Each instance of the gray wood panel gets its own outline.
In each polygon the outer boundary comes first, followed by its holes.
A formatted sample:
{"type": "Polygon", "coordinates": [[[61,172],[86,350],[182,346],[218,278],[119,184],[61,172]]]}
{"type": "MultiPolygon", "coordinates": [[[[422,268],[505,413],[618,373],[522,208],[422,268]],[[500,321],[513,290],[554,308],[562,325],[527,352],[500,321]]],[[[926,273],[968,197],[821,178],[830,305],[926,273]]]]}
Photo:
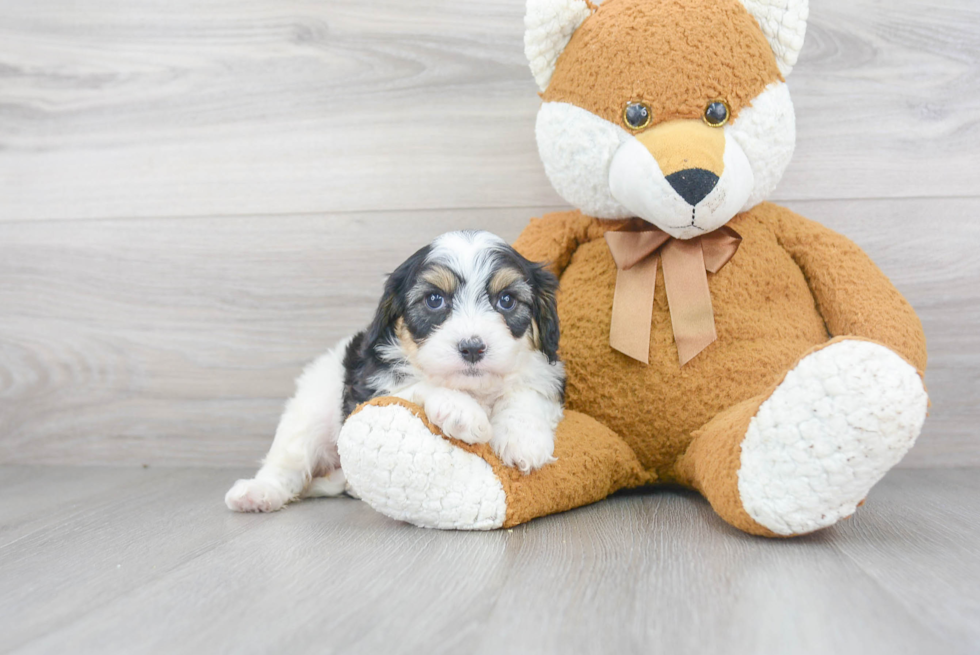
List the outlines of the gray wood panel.
{"type": "MultiPolygon", "coordinates": [[[[522,0],[422,0],[408,4],[399,0],[243,0],[231,3],[168,0],[0,1],[0,220],[239,215],[444,208],[546,206],[558,202],[538,163],[532,130],[539,99],[522,55],[522,0]]],[[[952,197],[976,194],[975,167],[980,140],[976,109],[980,102],[980,6],[973,0],[894,0],[819,0],[812,3],[812,24],[800,64],[790,81],[799,108],[799,148],[777,199],[952,197]]]]}
{"type": "Polygon", "coordinates": [[[389,520],[351,498],[307,501],[273,515],[234,515],[220,503],[224,490],[240,471],[50,468],[0,470],[0,481],[15,475],[0,497],[0,524],[17,526],[27,514],[45,516],[45,523],[12,539],[0,536],[0,652],[21,653],[340,653],[502,653],[646,653],[653,652],[838,654],[843,655],[970,653],[980,642],[980,549],[980,478],[975,470],[894,471],[871,493],[867,503],[851,520],[815,535],[793,540],[767,540],[743,535],[720,521],[696,494],[666,490],[625,494],[592,506],[506,531],[473,534],[422,530],[389,520]],[[65,498],[70,485],[84,500],[65,498]]]}
{"type": "MultiPolygon", "coordinates": [[[[282,406],[302,365],[338,340],[367,325],[380,294],[382,275],[435,235],[454,228],[489,228],[512,240],[537,209],[338,214],[224,219],[167,219],[0,223],[0,463],[248,465],[264,454],[282,406]]],[[[943,200],[819,201],[792,203],[792,208],[846,234],[864,246],[922,314],[931,352],[927,381],[934,405],[922,439],[902,464],[915,467],[980,464],[980,336],[975,328],[980,322],[980,199],[943,200]],[[922,230],[941,218],[945,233],[931,236],[922,230]]]]}

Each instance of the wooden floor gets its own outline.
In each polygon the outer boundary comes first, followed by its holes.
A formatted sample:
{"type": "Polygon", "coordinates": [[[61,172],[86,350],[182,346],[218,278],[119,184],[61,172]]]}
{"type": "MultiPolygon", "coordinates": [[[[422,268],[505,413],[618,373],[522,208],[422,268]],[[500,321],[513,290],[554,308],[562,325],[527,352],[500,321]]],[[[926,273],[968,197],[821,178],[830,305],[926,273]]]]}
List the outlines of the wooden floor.
{"type": "Polygon", "coordinates": [[[821,533],[794,540],[767,540],[744,535],[723,524],[696,494],[677,490],[644,490],[506,531],[474,533],[428,531],[397,523],[348,498],[306,501],[273,515],[238,515],[225,510],[220,498],[240,471],[215,469],[0,467],[0,652],[27,653],[648,653],[935,654],[980,652],[980,471],[965,469],[892,471],[855,517],[821,533]]]}

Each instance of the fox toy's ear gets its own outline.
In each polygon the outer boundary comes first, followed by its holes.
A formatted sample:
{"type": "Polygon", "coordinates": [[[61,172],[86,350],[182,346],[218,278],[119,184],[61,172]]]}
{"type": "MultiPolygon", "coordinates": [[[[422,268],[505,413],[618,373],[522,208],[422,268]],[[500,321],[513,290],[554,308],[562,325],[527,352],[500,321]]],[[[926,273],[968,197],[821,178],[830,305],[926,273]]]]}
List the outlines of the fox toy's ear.
{"type": "Polygon", "coordinates": [[[545,91],[551,79],[557,60],[567,45],[573,33],[592,12],[589,3],[584,0],[527,0],[525,23],[525,52],[533,75],[541,91],[545,91]]]}
{"type": "Polygon", "coordinates": [[[804,41],[808,16],[808,0],[740,0],[746,9],[757,19],[776,56],[778,67],[784,77],[788,77],[796,63],[804,41]]]}

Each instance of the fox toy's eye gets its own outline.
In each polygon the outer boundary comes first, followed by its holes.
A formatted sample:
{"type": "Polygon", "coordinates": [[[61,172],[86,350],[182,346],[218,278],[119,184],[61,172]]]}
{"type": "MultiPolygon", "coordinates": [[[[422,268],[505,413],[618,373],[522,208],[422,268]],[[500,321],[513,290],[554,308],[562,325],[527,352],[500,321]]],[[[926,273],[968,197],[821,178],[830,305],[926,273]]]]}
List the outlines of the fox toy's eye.
{"type": "Polygon", "coordinates": [[[624,111],[624,120],[628,127],[634,130],[640,130],[645,128],[650,124],[652,116],[649,106],[641,102],[631,102],[626,107],[624,111]]]}
{"type": "Polygon", "coordinates": [[[430,293],[425,299],[425,303],[428,308],[432,310],[436,310],[440,309],[444,306],[445,302],[444,298],[441,294],[435,293],[430,293]]]}
{"type": "Polygon", "coordinates": [[[703,117],[704,122],[711,127],[722,127],[730,120],[730,107],[723,101],[712,101],[706,108],[703,117]]]}
{"type": "Polygon", "coordinates": [[[500,296],[497,301],[497,306],[501,311],[508,312],[514,309],[516,305],[516,301],[512,295],[504,293],[500,296]]]}

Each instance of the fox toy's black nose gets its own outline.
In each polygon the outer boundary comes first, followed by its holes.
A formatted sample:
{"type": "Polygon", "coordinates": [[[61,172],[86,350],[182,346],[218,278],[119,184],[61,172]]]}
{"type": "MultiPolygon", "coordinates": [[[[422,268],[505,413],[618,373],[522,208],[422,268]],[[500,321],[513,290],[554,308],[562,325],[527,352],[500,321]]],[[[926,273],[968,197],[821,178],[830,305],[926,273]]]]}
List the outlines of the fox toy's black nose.
{"type": "Polygon", "coordinates": [[[474,364],[481,360],[485,355],[487,347],[483,340],[477,337],[473,337],[459,342],[458,347],[460,353],[463,359],[474,364]]]}
{"type": "Polygon", "coordinates": [[[678,194],[691,206],[695,206],[705,198],[715,187],[720,178],[709,171],[698,168],[693,168],[675,172],[665,178],[678,194]]]}

